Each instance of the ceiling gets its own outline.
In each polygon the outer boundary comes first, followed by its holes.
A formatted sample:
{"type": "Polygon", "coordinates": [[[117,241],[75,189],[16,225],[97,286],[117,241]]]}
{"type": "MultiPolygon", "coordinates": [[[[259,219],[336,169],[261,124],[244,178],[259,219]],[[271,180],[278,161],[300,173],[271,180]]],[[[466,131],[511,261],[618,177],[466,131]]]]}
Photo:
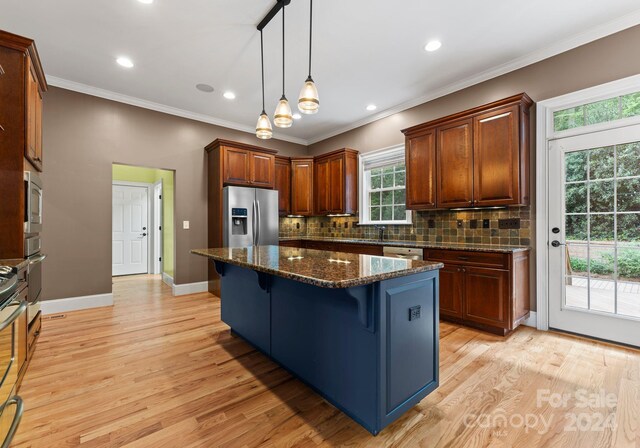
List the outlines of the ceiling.
{"type": "MultiPolygon", "coordinates": [[[[320,91],[320,113],[297,120],[292,128],[275,132],[277,137],[304,144],[313,142],[469,85],[536,61],[640,22],[640,10],[637,0],[613,0],[589,2],[582,0],[540,0],[527,2],[460,0],[453,2],[358,0],[324,0],[314,2],[313,76],[320,91]],[[441,50],[427,53],[422,47],[431,39],[443,41],[441,50]],[[366,111],[367,104],[377,104],[377,111],[366,111]]],[[[0,0],[0,29],[35,38],[46,73],[51,84],[252,132],[261,109],[259,35],[255,27],[276,0],[156,0],[150,6],[135,0],[0,0]],[[127,70],[114,63],[122,54],[132,59],[136,67],[127,70]],[[197,83],[211,84],[216,90],[206,94],[194,88],[197,83]],[[229,89],[236,94],[236,100],[227,100],[221,95],[229,89]]],[[[286,13],[286,94],[294,107],[307,73],[309,0],[293,0],[286,13]]],[[[281,14],[265,30],[266,110],[271,116],[281,94],[281,14]]]]}

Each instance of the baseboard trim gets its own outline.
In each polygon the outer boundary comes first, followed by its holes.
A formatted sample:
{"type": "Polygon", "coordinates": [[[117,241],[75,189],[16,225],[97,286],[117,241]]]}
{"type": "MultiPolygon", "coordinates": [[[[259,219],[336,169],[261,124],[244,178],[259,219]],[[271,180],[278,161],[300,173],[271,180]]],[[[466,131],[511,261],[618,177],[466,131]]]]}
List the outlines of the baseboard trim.
{"type": "Polygon", "coordinates": [[[173,284],[172,288],[174,296],[177,296],[204,292],[208,291],[208,281],[199,282],[186,284],[173,284]]]}
{"type": "Polygon", "coordinates": [[[524,321],[523,320],[522,325],[528,326],[530,327],[537,328],[537,313],[534,311],[530,311],[530,317],[524,321]]]}
{"type": "Polygon", "coordinates": [[[174,278],[169,275],[163,272],[162,275],[162,281],[166,284],[171,287],[174,285],[174,278]]]}
{"type": "Polygon", "coordinates": [[[43,315],[52,314],[101,307],[112,306],[114,302],[112,293],[102,294],[86,296],[49,300],[41,301],[41,309],[43,315]]]}

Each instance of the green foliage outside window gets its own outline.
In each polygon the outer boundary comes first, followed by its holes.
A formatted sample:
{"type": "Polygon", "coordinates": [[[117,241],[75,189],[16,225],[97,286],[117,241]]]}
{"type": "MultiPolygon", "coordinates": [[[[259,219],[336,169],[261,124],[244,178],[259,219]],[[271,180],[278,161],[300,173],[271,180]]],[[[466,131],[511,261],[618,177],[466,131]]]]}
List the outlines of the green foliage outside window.
{"type": "Polygon", "coordinates": [[[565,109],[554,112],[554,131],[561,131],[599,123],[607,122],[640,115],[640,92],[633,93],[600,101],[565,109]]]}

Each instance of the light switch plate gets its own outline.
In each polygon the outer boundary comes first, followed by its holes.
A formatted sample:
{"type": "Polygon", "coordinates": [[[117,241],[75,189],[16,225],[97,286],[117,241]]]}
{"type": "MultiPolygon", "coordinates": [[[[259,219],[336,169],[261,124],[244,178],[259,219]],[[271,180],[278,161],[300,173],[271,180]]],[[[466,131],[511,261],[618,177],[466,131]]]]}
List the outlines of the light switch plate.
{"type": "Polygon", "coordinates": [[[183,229],[188,230],[190,227],[190,222],[188,221],[183,221],[183,229]]]}

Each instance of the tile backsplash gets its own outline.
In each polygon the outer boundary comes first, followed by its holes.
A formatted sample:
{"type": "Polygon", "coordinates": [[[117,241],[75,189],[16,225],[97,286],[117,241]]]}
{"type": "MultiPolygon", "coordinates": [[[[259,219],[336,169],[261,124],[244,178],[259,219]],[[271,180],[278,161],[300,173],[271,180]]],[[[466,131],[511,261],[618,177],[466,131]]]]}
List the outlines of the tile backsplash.
{"type": "MultiPolygon", "coordinates": [[[[530,246],[532,227],[530,206],[504,209],[483,209],[463,211],[442,210],[412,212],[412,225],[385,225],[385,240],[405,240],[416,241],[473,243],[503,245],[517,245],[530,246]],[[507,226],[520,228],[499,228],[507,226]],[[487,229],[483,224],[489,224],[487,229]]],[[[351,217],[319,217],[297,218],[280,218],[280,237],[316,237],[370,239],[378,239],[378,230],[372,225],[358,225],[358,216],[351,217]]]]}

